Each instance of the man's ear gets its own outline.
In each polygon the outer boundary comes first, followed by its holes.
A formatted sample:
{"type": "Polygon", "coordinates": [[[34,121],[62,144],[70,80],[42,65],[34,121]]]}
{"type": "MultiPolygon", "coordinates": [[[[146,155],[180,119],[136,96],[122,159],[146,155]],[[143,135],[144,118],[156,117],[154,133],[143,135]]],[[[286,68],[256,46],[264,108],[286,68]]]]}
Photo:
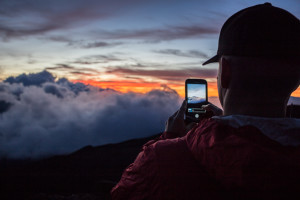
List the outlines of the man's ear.
{"type": "Polygon", "coordinates": [[[221,84],[222,88],[228,88],[230,84],[231,78],[231,71],[230,62],[224,58],[222,55],[221,60],[221,84]]]}

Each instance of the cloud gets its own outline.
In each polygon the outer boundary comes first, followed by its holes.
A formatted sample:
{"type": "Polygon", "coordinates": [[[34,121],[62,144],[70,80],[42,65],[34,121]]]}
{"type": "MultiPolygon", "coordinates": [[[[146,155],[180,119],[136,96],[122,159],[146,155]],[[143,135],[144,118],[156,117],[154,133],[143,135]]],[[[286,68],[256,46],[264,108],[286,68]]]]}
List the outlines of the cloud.
{"type": "Polygon", "coordinates": [[[12,27],[4,25],[0,25],[0,37],[1,37],[5,40],[6,40],[13,37],[20,37],[24,36],[33,35],[44,33],[48,31],[53,30],[57,28],[59,28],[59,26],[55,24],[46,24],[44,25],[40,25],[36,27],[12,27]]]}
{"type": "Polygon", "coordinates": [[[9,84],[18,83],[22,83],[24,86],[35,85],[39,86],[44,83],[48,82],[53,83],[55,78],[53,75],[46,71],[42,71],[42,72],[34,74],[27,74],[29,75],[24,74],[24,73],[16,77],[12,77],[12,76],[7,78],[4,82],[11,83],[9,84]]]}
{"type": "Polygon", "coordinates": [[[197,50],[191,50],[184,52],[180,50],[176,49],[166,49],[162,50],[155,50],[154,52],[162,54],[172,55],[184,57],[188,57],[199,58],[207,59],[209,57],[206,54],[197,50]]]}
{"type": "Polygon", "coordinates": [[[96,55],[84,56],[80,58],[73,62],[73,63],[78,64],[88,65],[93,64],[105,63],[117,61],[121,61],[124,59],[119,58],[114,55],[110,54],[106,55],[96,55]]]}
{"type": "Polygon", "coordinates": [[[71,46],[75,43],[77,43],[77,42],[73,40],[69,37],[64,36],[60,35],[58,36],[49,36],[44,39],[46,39],[57,42],[61,42],[65,43],[69,46],[71,46]]]}
{"type": "MultiPolygon", "coordinates": [[[[58,64],[54,67],[48,67],[44,69],[53,72],[53,71],[56,72],[62,71],[66,74],[80,75],[85,76],[97,76],[99,75],[99,71],[95,69],[86,67],[77,67],[71,66],[67,64],[58,64]]],[[[76,63],[79,64],[87,64],[85,63],[76,63]]]]}
{"type": "Polygon", "coordinates": [[[75,67],[65,64],[57,64],[57,66],[53,67],[48,67],[44,69],[47,70],[61,70],[59,71],[64,70],[74,70],[75,68],[75,67]]]}
{"type": "MultiPolygon", "coordinates": [[[[132,0],[118,0],[113,2],[90,0],[83,1],[77,0],[72,0],[60,1],[56,0],[44,2],[39,2],[32,0],[12,0],[10,1],[0,1],[0,19],[2,19],[0,25],[0,37],[5,41],[15,38],[22,38],[32,36],[39,36],[54,41],[63,42],[70,46],[74,45],[83,48],[87,48],[110,47],[122,44],[122,42],[112,42],[102,41],[105,39],[129,39],[142,40],[148,42],[156,42],[190,38],[198,38],[207,35],[219,33],[219,28],[211,26],[204,26],[200,23],[189,25],[169,25],[162,27],[159,25],[155,28],[142,28],[134,30],[130,29],[102,30],[97,25],[91,30],[86,27],[111,18],[127,16],[129,12],[128,5],[132,5],[131,10],[136,10],[140,11],[140,8],[146,8],[148,3],[132,0]],[[75,36],[73,30],[80,30],[87,38],[92,38],[92,42],[86,43],[75,36]]],[[[159,6],[160,2],[155,2],[156,6],[159,6]]]]}
{"type": "Polygon", "coordinates": [[[106,47],[110,47],[120,45],[124,43],[118,42],[114,42],[110,43],[106,42],[91,42],[93,43],[88,43],[80,46],[83,48],[88,48],[86,49],[93,48],[106,47]]]}
{"type": "Polygon", "coordinates": [[[85,72],[79,71],[71,71],[70,74],[83,76],[86,77],[93,76],[97,76],[97,74],[85,72]]]}
{"type": "Polygon", "coordinates": [[[185,26],[181,25],[183,26],[166,26],[163,28],[142,29],[140,30],[119,30],[109,31],[101,30],[103,31],[98,31],[99,37],[106,39],[138,39],[143,40],[147,42],[156,42],[173,40],[180,39],[195,38],[199,38],[199,37],[211,34],[215,34],[220,33],[218,29],[214,27],[205,27],[202,25],[195,25],[185,26]]]}
{"type": "Polygon", "coordinates": [[[68,46],[69,46],[86,49],[97,48],[104,47],[102,48],[118,46],[124,44],[121,42],[109,42],[99,41],[87,42],[83,40],[78,40],[70,38],[70,36],[68,37],[60,35],[53,35],[55,36],[50,36],[40,37],[43,39],[49,40],[51,41],[64,43],[68,46]]]}
{"type": "MultiPolygon", "coordinates": [[[[46,156],[69,153],[87,145],[98,145],[123,141],[128,139],[148,136],[163,131],[165,122],[170,115],[179,108],[181,100],[177,93],[166,86],[161,90],[153,90],[145,94],[132,93],[122,93],[107,89],[100,89],[96,87],[88,86],[81,83],[77,84],[72,83],[65,79],[56,80],[53,75],[54,80],[49,82],[41,81],[35,81],[36,74],[28,74],[26,79],[18,79],[18,77],[13,77],[14,82],[0,82],[0,97],[1,107],[3,111],[0,115],[0,157],[17,158],[38,158],[46,156]]],[[[49,74],[42,72],[39,75],[41,80],[48,80],[49,74]]]]}
{"type": "Polygon", "coordinates": [[[98,70],[91,68],[84,67],[84,68],[77,67],[71,66],[67,64],[58,64],[54,67],[48,67],[44,69],[47,70],[62,71],[71,71],[75,70],[82,71],[90,72],[99,73],[98,70]]]}
{"type": "MultiPolygon", "coordinates": [[[[63,88],[66,88],[76,94],[83,91],[89,91],[89,90],[88,86],[82,83],[73,83],[69,81],[65,78],[61,78],[57,80],[56,79],[51,73],[45,70],[44,71],[37,73],[26,74],[24,73],[18,76],[14,77],[8,77],[5,81],[4,79],[4,83],[8,83],[11,85],[16,84],[14,83],[20,84],[24,86],[36,86],[43,87],[46,93],[52,93],[53,95],[53,91],[58,91],[58,88],[52,88],[54,87],[58,87],[58,85],[62,92],[66,90],[63,88]]],[[[18,91],[17,93],[13,92],[12,93],[19,97],[22,93],[23,91],[21,87],[16,87],[20,89],[15,90],[15,89],[12,91],[18,91]]],[[[2,85],[0,88],[0,92],[4,92],[7,87],[6,85],[2,85]]]]}
{"type": "Polygon", "coordinates": [[[176,69],[158,70],[150,70],[138,69],[120,68],[116,67],[118,68],[108,68],[106,72],[108,73],[124,75],[145,76],[157,78],[165,80],[175,80],[180,81],[184,80],[188,77],[192,77],[211,78],[216,78],[217,73],[217,69],[197,68],[176,69]]]}
{"type": "Polygon", "coordinates": [[[40,35],[52,31],[64,29],[64,30],[81,25],[85,24],[97,19],[104,19],[108,17],[110,12],[108,11],[112,11],[118,7],[111,4],[104,4],[101,2],[93,0],[81,1],[77,0],[71,1],[70,0],[64,1],[55,1],[57,0],[39,2],[32,0],[13,0],[9,1],[0,1],[0,18],[4,18],[5,20],[1,21],[0,30],[0,37],[6,40],[13,38],[30,36],[35,35],[40,35]]]}

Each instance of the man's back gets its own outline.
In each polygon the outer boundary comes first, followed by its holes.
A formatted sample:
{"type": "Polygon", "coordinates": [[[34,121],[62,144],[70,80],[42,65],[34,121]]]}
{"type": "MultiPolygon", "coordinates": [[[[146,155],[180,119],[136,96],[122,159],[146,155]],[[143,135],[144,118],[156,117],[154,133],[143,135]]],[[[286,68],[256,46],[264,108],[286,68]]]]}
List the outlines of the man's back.
{"type": "MultiPolygon", "coordinates": [[[[204,63],[219,62],[217,83],[220,102],[223,108],[223,112],[212,112],[223,117],[204,118],[190,132],[186,133],[193,123],[187,124],[184,120],[184,114],[186,110],[186,101],[182,104],[181,108],[168,119],[165,131],[160,141],[153,141],[148,143],[132,165],[125,171],[120,181],[112,191],[113,199],[251,199],[285,199],[300,196],[300,123],[299,119],[284,118],[286,114],[287,103],[292,92],[298,88],[300,83],[300,67],[299,63],[300,49],[300,20],[285,10],[272,6],[269,2],[244,9],[231,16],[224,24],[220,33],[218,50],[216,55],[204,63]]],[[[208,111],[214,111],[215,107],[209,104],[204,108],[208,111]]]]}
{"type": "MultiPolygon", "coordinates": [[[[222,118],[204,120],[199,125],[189,132],[187,136],[181,138],[162,140],[156,142],[152,141],[147,144],[134,163],[124,173],[120,182],[112,191],[112,196],[117,199],[216,199],[228,197],[235,198],[251,199],[260,197],[269,199],[280,198],[287,198],[298,193],[300,186],[300,150],[299,145],[295,146],[295,141],[300,142],[300,138],[292,138],[295,132],[300,132],[300,120],[292,119],[283,120],[281,127],[276,134],[279,138],[278,141],[271,139],[262,132],[266,127],[261,126],[266,119],[271,126],[272,119],[251,117],[255,122],[251,125],[243,125],[238,115],[240,126],[228,124],[228,119],[223,120],[222,118]],[[292,145],[286,143],[287,140],[286,135],[294,141],[292,145]],[[280,144],[282,138],[284,138],[285,144],[280,144]],[[296,127],[288,127],[292,122],[296,127]]],[[[229,120],[236,124],[235,120],[229,120]]],[[[234,118],[237,116],[230,116],[234,118]]]]}

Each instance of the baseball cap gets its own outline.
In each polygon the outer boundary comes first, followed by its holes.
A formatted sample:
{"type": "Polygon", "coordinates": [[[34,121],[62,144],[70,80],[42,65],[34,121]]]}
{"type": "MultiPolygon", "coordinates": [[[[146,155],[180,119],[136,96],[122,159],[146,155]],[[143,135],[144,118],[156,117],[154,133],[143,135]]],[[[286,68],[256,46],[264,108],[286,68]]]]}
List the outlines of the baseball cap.
{"type": "Polygon", "coordinates": [[[224,24],[220,33],[217,55],[204,62],[203,65],[214,62],[218,62],[222,55],[245,56],[262,56],[275,57],[300,56],[300,20],[287,11],[277,7],[272,6],[271,3],[265,3],[243,9],[230,17],[224,24]]]}

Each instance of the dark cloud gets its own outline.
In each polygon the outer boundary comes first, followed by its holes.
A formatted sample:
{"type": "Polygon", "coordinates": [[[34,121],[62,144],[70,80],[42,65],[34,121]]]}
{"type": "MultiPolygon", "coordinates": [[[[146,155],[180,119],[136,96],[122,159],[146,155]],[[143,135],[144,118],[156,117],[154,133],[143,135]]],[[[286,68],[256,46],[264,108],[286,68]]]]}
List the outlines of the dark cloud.
{"type": "Polygon", "coordinates": [[[121,61],[124,59],[119,58],[114,55],[92,55],[90,56],[85,56],[80,58],[73,62],[75,64],[92,65],[92,64],[107,63],[117,61],[121,61]]]}
{"type": "Polygon", "coordinates": [[[20,37],[32,35],[42,34],[48,31],[54,30],[58,28],[59,28],[59,24],[54,24],[48,23],[50,24],[40,25],[39,25],[35,27],[12,27],[4,25],[0,25],[0,37],[4,39],[5,40],[15,37],[20,37]]]}
{"type": "Polygon", "coordinates": [[[46,67],[45,70],[61,70],[59,71],[64,70],[74,70],[75,68],[75,67],[65,64],[58,64],[54,67],[46,67]]]}
{"type": "Polygon", "coordinates": [[[118,46],[124,44],[121,42],[109,42],[99,41],[87,42],[83,40],[79,40],[71,39],[71,37],[68,37],[60,35],[58,36],[50,36],[42,37],[42,39],[44,39],[52,41],[64,43],[68,46],[72,46],[72,47],[88,49],[94,48],[98,48],[102,47],[102,48],[118,46]]]}
{"type": "Polygon", "coordinates": [[[188,57],[199,58],[207,59],[209,57],[206,54],[197,50],[191,50],[184,52],[180,50],[176,49],[166,49],[162,50],[155,50],[154,52],[162,54],[172,55],[184,57],[188,57]]]}
{"type": "MultiPolygon", "coordinates": [[[[163,90],[153,90],[145,94],[129,93],[121,93],[108,89],[101,89],[81,84],[75,84],[70,82],[66,79],[61,79],[57,81],[46,82],[42,84],[30,85],[25,86],[19,83],[0,82],[0,102],[5,102],[4,108],[9,103],[10,107],[0,114],[1,119],[0,128],[0,157],[17,158],[36,158],[53,155],[70,153],[86,145],[98,145],[123,141],[128,139],[148,136],[163,131],[165,122],[168,117],[177,110],[181,102],[177,93],[165,85],[163,90]],[[74,91],[78,90],[77,95],[74,91]]],[[[33,83],[36,81],[30,80],[29,82],[33,83]]],[[[42,80],[47,80],[47,76],[42,80]]],[[[27,77],[35,77],[31,75],[27,77]]]]}
{"type": "MultiPolygon", "coordinates": [[[[95,69],[91,68],[84,67],[77,67],[71,66],[67,64],[58,64],[54,67],[48,67],[44,69],[46,70],[58,72],[59,71],[64,71],[65,73],[72,74],[88,76],[94,76],[99,75],[99,71],[95,69]]],[[[82,64],[81,62],[80,64],[82,64]]]]}
{"type": "Polygon", "coordinates": [[[55,0],[51,1],[17,0],[5,1],[0,1],[0,37],[4,40],[8,40],[12,38],[41,35],[53,41],[64,42],[68,45],[73,45],[84,48],[110,47],[122,44],[121,42],[112,42],[102,41],[104,39],[135,39],[150,42],[155,42],[189,38],[198,38],[205,35],[218,33],[218,29],[197,24],[195,25],[172,25],[154,28],[133,30],[128,29],[122,30],[100,30],[96,26],[93,32],[85,33],[101,41],[94,42],[88,42],[72,39],[65,33],[59,36],[50,34],[58,33],[53,31],[63,30],[65,31],[83,26],[93,22],[106,19],[110,17],[115,17],[123,12],[127,12],[127,9],[119,9],[125,8],[131,5],[144,4],[136,0],[121,0],[111,2],[91,0],[83,1],[75,0],[57,1],[55,0]]]}
{"type": "Polygon", "coordinates": [[[158,28],[139,30],[125,30],[105,31],[105,30],[97,32],[98,33],[100,37],[108,39],[138,39],[143,40],[149,42],[155,42],[173,40],[179,39],[196,38],[210,34],[215,34],[219,33],[219,30],[214,27],[215,28],[209,27],[205,27],[201,25],[193,25],[189,26],[167,26],[163,28],[158,28]]]}
{"type": "Polygon", "coordinates": [[[46,71],[43,71],[39,73],[34,74],[36,73],[28,74],[28,75],[24,73],[16,77],[9,77],[5,80],[3,81],[11,84],[16,83],[22,83],[24,86],[35,85],[39,86],[43,84],[44,83],[48,82],[53,83],[55,79],[55,77],[50,73],[46,71]]]}
{"type": "MultiPolygon", "coordinates": [[[[75,83],[68,81],[68,79],[64,78],[60,78],[60,79],[56,81],[56,84],[62,87],[63,88],[67,88],[67,90],[69,90],[75,93],[76,94],[80,93],[81,92],[85,92],[90,91],[91,88],[88,86],[84,84],[79,82],[75,83]]],[[[64,89],[63,89],[64,91],[66,90],[64,89]]]]}
{"type": "Polygon", "coordinates": [[[205,68],[198,67],[200,68],[196,68],[176,69],[156,70],[133,69],[125,68],[110,68],[105,72],[109,73],[133,76],[146,76],[167,80],[184,80],[188,77],[192,77],[211,78],[216,78],[217,73],[217,69],[209,69],[205,68]]]}
{"type": "Polygon", "coordinates": [[[54,84],[46,84],[44,87],[44,89],[45,93],[52,94],[58,97],[59,98],[63,98],[63,95],[58,87],[54,84]]]}
{"type": "Polygon", "coordinates": [[[74,64],[87,65],[93,65],[101,63],[106,63],[106,62],[92,61],[77,59],[79,60],[77,60],[73,62],[74,64]]]}
{"type": "MultiPolygon", "coordinates": [[[[77,75],[85,77],[85,78],[88,77],[98,76],[99,74],[85,72],[79,71],[71,71],[68,73],[75,75],[77,75]]],[[[80,79],[79,77],[78,79],[80,79]]]]}
{"type": "Polygon", "coordinates": [[[83,1],[74,0],[74,1],[67,0],[67,1],[48,1],[18,0],[4,1],[0,1],[0,18],[7,19],[0,22],[0,35],[4,40],[17,37],[21,37],[35,35],[61,29],[67,29],[72,27],[76,27],[97,19],[104,19],[108,17],[113,10],[118,7],[111,4],[104,4],[100,1],[91,0],[83,1]]]}
{"type": "Polygon", "coordinates": [[[119,42],[115,42],[111,43],[105,42],[91,42],[93,43],[88,43],[80,46],[83,48],[93,48],[106,47],[110,47],[120,45],[123,43],[119,42]]]}
{"type": "Polygon", "coordinates": [[[73,44],[78,42],[71,39],[70,38],[70,37],[63,36],[59,35],[61,36],[50,36],[46,37],[46,39],[57,42],[61,42],[65,43],[69,46],[75,45],[73,44]]]}
{"type": "MultiPolygon", "coordinates": [[[[4,79],[4,83],[15,84],[21,84],[24,86],[36,86],[43,87],[45,92],[48,93],[54,94],[57,96],[63,97],[62,93],[66,93],[64,88],[66,88],[71,91],[75,94],[77,94],[82,91],[89,91],[89,90],[88,86],[83,84],[84,83],[73,83],[64,78],[61,78],[57,80],[55,76],[49,72],[45,70],[43,71],[38,73],[24,74],[14,77],[8,77],[5,81],[4,79]]],[[[24,90],[20,87],[14,87],[15,89],[10,91],[12,92],[11,93],[18,97],[22,94],[24,90]]],[[[1,85],[0,90],[0,92],[8,91],[7,90],[8,85],[1,85]]]]}

